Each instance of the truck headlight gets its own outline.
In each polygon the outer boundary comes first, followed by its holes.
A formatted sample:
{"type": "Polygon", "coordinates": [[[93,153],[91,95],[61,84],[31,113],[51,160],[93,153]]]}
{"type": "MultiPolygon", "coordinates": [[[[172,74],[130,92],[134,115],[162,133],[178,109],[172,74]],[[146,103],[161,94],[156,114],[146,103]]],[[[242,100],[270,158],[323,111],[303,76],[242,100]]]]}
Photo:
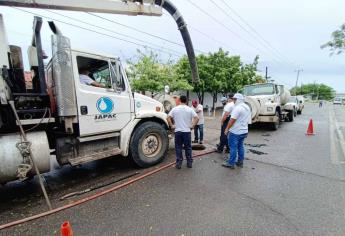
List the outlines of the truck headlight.
{"type": "Polygon", "coordinates": [[[267,107],[267,111],[270,112],[274,111],[273,110],[273,107],[267,107]]]}

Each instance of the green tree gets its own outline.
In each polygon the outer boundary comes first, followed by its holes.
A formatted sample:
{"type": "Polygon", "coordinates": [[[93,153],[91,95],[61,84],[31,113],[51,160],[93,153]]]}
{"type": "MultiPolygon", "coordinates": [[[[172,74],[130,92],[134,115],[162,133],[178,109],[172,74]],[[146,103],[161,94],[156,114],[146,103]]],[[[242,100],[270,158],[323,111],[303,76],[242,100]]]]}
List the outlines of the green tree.
{"type": "Polygon", "coordinates": [[[334,98],[335,96],[335,90],[331,87],[324,84],[319,84],[314,83],[310,84],[305,84],[299,87],[295,87],[290,90],[290,91],[292,94],[303,95],[311,95],[313,99],[320,100],[330,100],[334,98]]]}
{"type": "Polygon", "coordinates": [[[331,54],[331,55],[336,54],[341,54],[345,49],[345,24],[343,24],[340,28],[332,33],[332,40],[326,43],[321,46],[322,49],[326,48],[330,48],[331,54]]]}
{"type": "MultiPolygon", "coordinates": [[[[217,98],[217,94],[220,93],[236,92],[245,85],[258,82],[264,82],[263,78],[257,74],[257,66],[259,58],[257,55],[252,64],[242,64],[240,56],[232,56],[226,51],[220,48],[217,52],[206,54],[201,54],[197,56],[197,60],[199,71],[200,82],[197,84],[193,84],[194,89],[201,103],[203,103],[204,97],[204,93],[207,92],[211,93],[213,97],[213,108],[217,98]]],[[[190,81],[191,77],[190,69],[187,57],[183,57],[176,63],[176,73],[178,77],[190,81]]]]}
{"type": "Polygon", "coordinates": [[[156,92],[160,91],[164,89],[164,85],[162,83],[163,78],[161,71],[160,64],[158,60],[158,55],[153,53],[152,51],[147,54],[137,50],[138,54],[138,58],[137,61],[131,60],[127,62],[129,66],[127,69],[127,74],[129,77],[132,84],[133,89],[137,91],[146,92],[144,91],[156,92]]]}
{"type": "Polygon", "coordinates": [[[170,60],[164,63],[158,60],[158,55],[152,52],[152,51],[144,53],[137,49],[138,55],[138,59],[128,61],[129,66],[127,70],[128,75],[132,84],[134,90],[143,92],[148,91],[153,93],[156,92],[162,92],[165,85],[169,85],[171,91],[182,90],[192,90],[193,88],[186,79],[179,76],[177,76],[176,65],[170,60]]]}
{"type": "MultiPolygon", "coordinates": [[[[199,83],[193,84],[193,90],[197,95],[200,102],[203,103],[205,90],[205,81],[210,77],[209,70],[206,68],[210,65],[208,65],[208,57],[202,54],[197,56],[197,60],[200,80],[199,83]]],[[[177,80],[188,81],[189,84],[191,84],[191,72],[189,63],[188,58],[187,56],[184,56],[176,63],[175,68],[176,76],[177,80]]]]}

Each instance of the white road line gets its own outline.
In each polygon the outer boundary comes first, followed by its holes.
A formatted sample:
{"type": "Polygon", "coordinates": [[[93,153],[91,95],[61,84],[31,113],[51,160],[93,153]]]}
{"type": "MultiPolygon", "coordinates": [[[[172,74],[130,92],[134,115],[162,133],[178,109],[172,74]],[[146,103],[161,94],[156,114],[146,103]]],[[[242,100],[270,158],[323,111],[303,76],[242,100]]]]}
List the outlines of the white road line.
{"type": "Polygon", "coordinates": [[[335,164],[345,164],[345,161],[341,161],[340,162],[338,153],[336,149],[336,141],[334,133],[334,131],[338,133],[337,134],[339,138],[339,144],[341,148],[342,152],[342,156],[345,157],[345,140],[335,116],[334,108],[332,107],[329,112],[330,132],[330,158],[332,163],[335,164]]]}

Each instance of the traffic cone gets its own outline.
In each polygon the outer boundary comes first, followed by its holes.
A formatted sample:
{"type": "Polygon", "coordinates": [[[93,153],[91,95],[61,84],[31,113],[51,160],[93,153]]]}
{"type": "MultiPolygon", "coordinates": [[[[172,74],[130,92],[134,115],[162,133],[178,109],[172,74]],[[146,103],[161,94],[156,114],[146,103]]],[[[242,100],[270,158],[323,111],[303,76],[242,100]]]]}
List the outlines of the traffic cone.
{"type": "Polygon", "coordinates": [[[73,232],[70,224],[69,221],[65,221],[61,226],[61,236],[73,236],[73,232]]]}
{"type": "Polygon", "coordinates": [[[313,121],[314,120],[310,119],[307,131],[306,135],[314,135],[315,134],[314,131],[313,125],[313,121]]]}

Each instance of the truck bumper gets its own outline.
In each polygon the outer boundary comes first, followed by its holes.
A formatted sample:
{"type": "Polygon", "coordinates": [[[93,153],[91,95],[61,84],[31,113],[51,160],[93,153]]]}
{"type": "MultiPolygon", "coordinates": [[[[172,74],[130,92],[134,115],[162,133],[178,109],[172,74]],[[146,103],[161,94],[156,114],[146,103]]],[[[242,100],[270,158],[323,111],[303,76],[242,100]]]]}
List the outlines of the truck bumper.
{"type": "Polygon", "coordinates": [[[276,116],[259,116],[256,121],[256,122],[269,123],[278,122],[278,117],[276,116]]]}

